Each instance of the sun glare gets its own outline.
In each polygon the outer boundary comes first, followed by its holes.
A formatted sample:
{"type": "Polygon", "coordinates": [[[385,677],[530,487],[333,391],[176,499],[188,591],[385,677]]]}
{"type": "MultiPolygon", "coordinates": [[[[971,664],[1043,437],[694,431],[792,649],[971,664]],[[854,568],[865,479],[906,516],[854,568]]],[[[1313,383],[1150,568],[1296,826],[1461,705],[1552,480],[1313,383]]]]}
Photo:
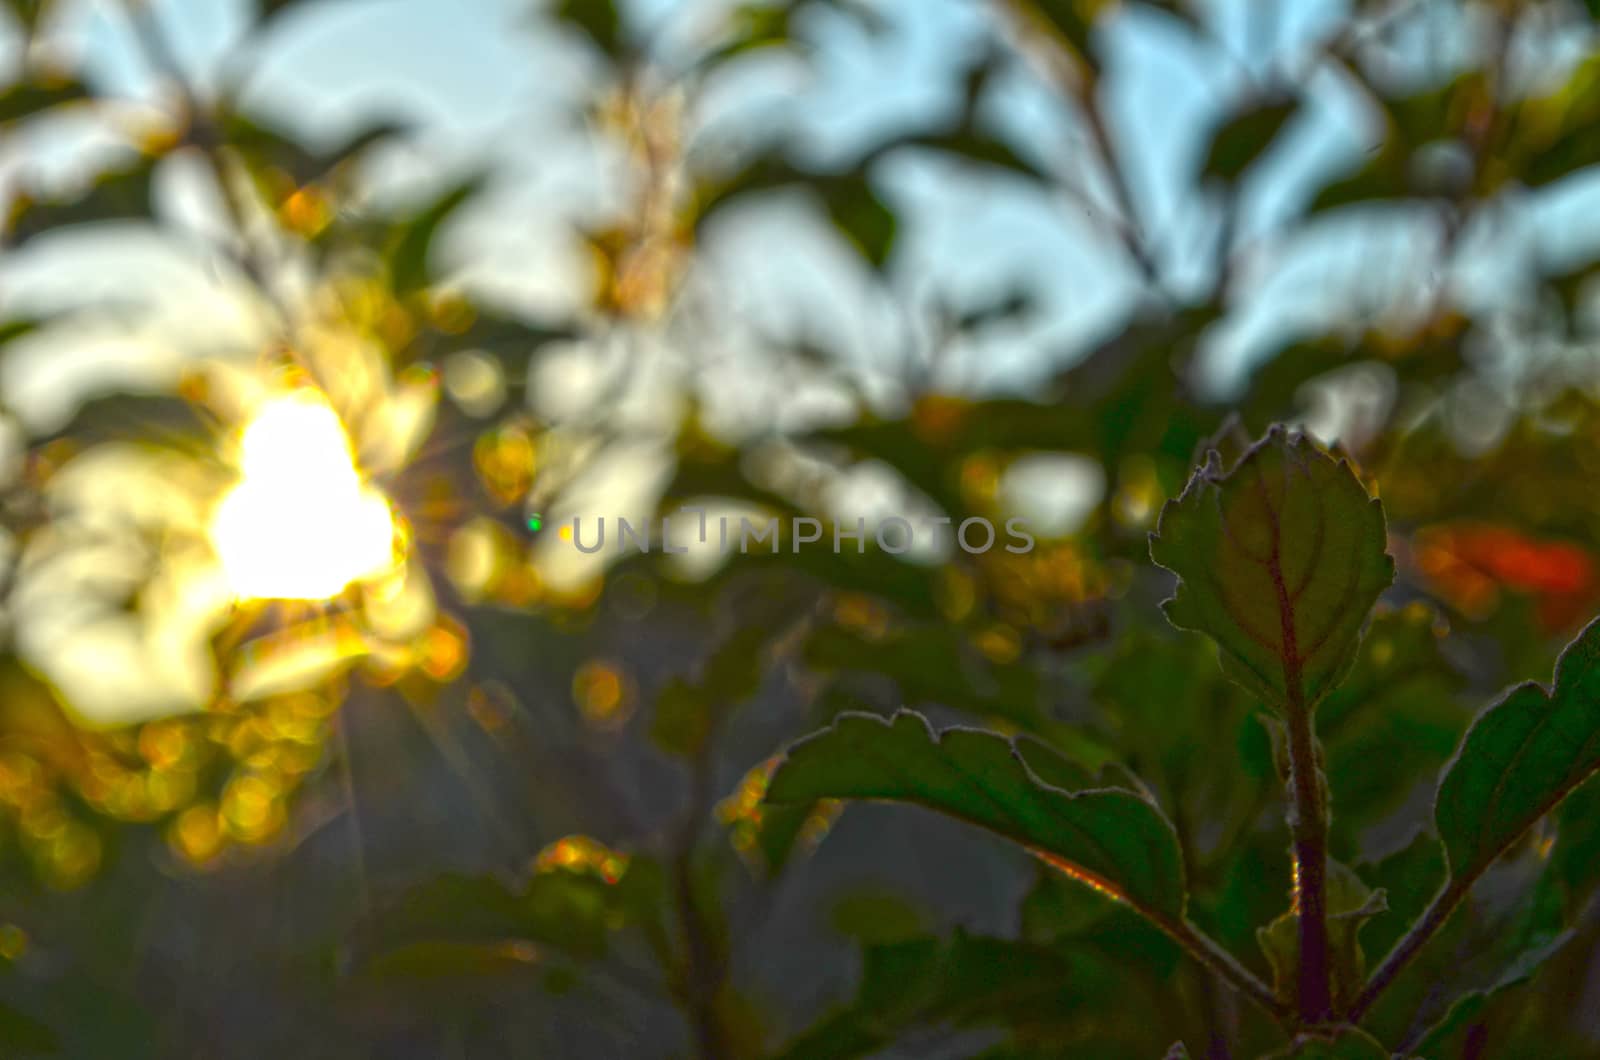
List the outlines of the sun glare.
{"type": "Polygon", "coordinates": [[[242,434],[237,455],[242,480],[224,497],[214,513],[211,535],[232,592],[239,598],[311,600],[333,597],[353,582],[389,570],[395,562],[394,519],[388,502],[377,490],[363,483],[355,466],[349,439],[335,411],[315,394],[307,392],[274,399],[264,404],[242,434]]]}

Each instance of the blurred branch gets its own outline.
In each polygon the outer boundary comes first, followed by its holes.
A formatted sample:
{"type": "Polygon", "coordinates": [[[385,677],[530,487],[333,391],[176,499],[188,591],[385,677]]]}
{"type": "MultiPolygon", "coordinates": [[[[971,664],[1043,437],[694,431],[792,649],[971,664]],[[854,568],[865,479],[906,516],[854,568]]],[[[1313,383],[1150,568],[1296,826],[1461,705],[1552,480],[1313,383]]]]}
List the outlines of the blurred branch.
{"type": "Polygon", "coordinates": [[[179,95],[184,141],[199,150],[214,181],[240,245],[226,248],[236,264],[252,282],[277,316],[280,326],[286,325],[290,315],[268,274],[270,266],[267,253],[251,239],[248,208],[234,181],[234,177],[220,151],[221,139],[206,107],[186,75],[169,40],[148,0],[124,0],[122,5],[137,45],[154,75],[167,81],[179,95]]]}
{"type": "Polygon", "coordinates": [[[1042,22],[1031,0],[995,0],[1003,15],[1013,26],[1019,49],[1026,49],[1031,41],[1044,40],[1047,44],[1032,50],[1061,94],[1076,103],[1086,125],[1097,160],[1105,174],[1120,215],[1109,226],[1146,282],[1157,291],[1161,289],[1160,271],[1143,238],[1132,191],[1102,115],[1095,92],[1098,82],[1091,68],[1073,53],[1070,46],[1055,34],[1036,31],[1035,26],[1042,22]]]}

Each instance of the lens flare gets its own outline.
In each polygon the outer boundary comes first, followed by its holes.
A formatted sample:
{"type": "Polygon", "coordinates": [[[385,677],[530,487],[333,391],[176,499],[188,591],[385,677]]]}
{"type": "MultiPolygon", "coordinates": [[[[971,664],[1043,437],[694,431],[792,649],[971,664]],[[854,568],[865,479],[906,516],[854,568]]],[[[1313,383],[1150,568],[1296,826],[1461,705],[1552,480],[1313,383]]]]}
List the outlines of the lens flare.
{"type": "Polygon", "coordinates": [[[353,582],[382,573],[395,564],[395,521],[387,499],[362,481],[355,466],[349,439],[336,413],[317,395],[307,390],[266,402],[241,435],[238,458],[242,479],[217,505],[210,533],[232,592],[239,598],[315,600],[335,596],[353,582]]]}

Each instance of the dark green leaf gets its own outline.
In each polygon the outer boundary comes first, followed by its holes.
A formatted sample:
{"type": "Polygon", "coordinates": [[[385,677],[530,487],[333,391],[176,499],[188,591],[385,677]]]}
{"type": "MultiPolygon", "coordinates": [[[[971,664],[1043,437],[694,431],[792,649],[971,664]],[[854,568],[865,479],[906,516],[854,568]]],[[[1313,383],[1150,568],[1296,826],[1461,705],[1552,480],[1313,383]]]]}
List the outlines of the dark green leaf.
{"type": "Polygon", "coordinates": [[[1037,12],[1080,56],[1088,57],[1091,31],[1100,12],[1109,6],[1101,0],[1036,0],[1027,7],[1037,12]]]}
{"type": "Polygon", "coordinates": [[[91,397],[83,402],[66,425],[34,441],[38,444],[67,437],[86,445],[105,441],[124,440],[175,444],[181,447],[198,445],[213,438],[213,426],[196,403],[169,394],[125,392],[91,397]]]}
{"type": "Polygon", "coordinates": [[[157,158],[142,155],[136,162],[124,168],[103,173],[81,194],[65,198],[40,200],[23,193],[13,202],[7,223],[4,241],[14,248],[47,231],[73,225],[119,220],[148,219],[151,213],[151,192],[157,158]]]}
{"type": "Polygon", "coordinates": [[[1477,718],[1441,780],[1435,805],[1435,821],[1445,845],[1453,877],[1470,880],[1495,860],[1528,828],[1600,768],[1600,621],[1589,625],[1561,654],[1550,689],[1531,682],[1518,686],[1477,718]]]}
{"type": "Polygon", "coordinates": [[[894,210],[883,201],[864,176],[857,178],[842,178],[821,183],[818,188],[826,210],[833,224],[876,269],[884,268],[892,251],[898,227],[898,220],[894,210]]]}
{"type": "Polygon", "coordinates": [[[57,7],[53,0],[3,0],[5,8],[10,11],[26,38],[31,38],[38,29],[45,16],[57,7]]]}
{"type": "Polygon", "coordinates": [[[232,114],[225,119],[223,129],[228,145],[241,152],[257,172],[281,171],[289,176],[297,188],[321,180],[337,168],[358,158],[370,149],[405,134],[409,128],[399,121],[377,121],[356,129],[327,148],[313,148],[306,145],[294,134],[241,114],[232,114]]]}
{"type": "Polygon", "coordinates": [[[921,716],[903,710],[891,719],[861,714],[841,714],[832,727],[802,740],[790,748],[768,787],[767,800],[776,803],[807,802],[824,798],[864,798],[910,802],[969,821],[1019,843],[1077,879],[1125,901],[1152,917],[1171,924],[1184,916],[1185,903],[1182,864],[1173,830],[1157,808],[1138,793],[1104,788],[1070,793],[1046,784],[1038,776],[1052,752],[1038,743],[1015,743],[995,734],[955,728],[936,734],[921,716]]]}
{"type": "Polygon", "coordinates": [[[397,227],[388,257],[392,282],[397,293],[405,294],[428,286],[431,280],[429,260],[434,241],[440,229],[457,210],[484,188],[484,177],[476,175],[458,183],[426,207],[397,227]]]}
{"type": "Polygon", "coordinates": [[[1298,106],[1293,100],[1265,100],[1253,104],[1230,118],[1214,132],[1202,166],[1202,176],[1235,182],[1254,161],[1264,153],[1298,106]]]}
{"type": "Polygon", "coordinates": [[[14,83],[0,90],[0,126],[15,121],[30,118],[50,109],[82,102],[92,97],[87,87],[72,77],[49,81],[27,81],[14,83]]]}
{"type": "Polygon", "coordinates": [[[283,18],[295,11],[304,9],[309,10],[325,6],[320,3],[312,3],[307,0],[257,0],[257,9],[256,32],[261,32],[280,23],[283,18]]]}
{"type": "Polygon", "coordinates": [[[1194,475],[1181,496],[1165,505],[1149,547],[1154,561],[1179,575],[1177,594],[1164,607],[1173,625],[1207,634],[1219,644],[1224,669],[1234,679],[1273,707],[1313,706],[1335,687],[1353,661],[1369,609],[1393,579],[1394,565],[1387,553],[1383,513],[1344,460],[1336,461],[1303,436],[1276,427],[1231,469],[1225,471],[1215,453],[1194,475]]]}
{"type": "Polygon", "coordinates": [[[601,52],[615,60],[622,57],[625,44],[622,20],[616,0],[559,0],[553,11],[554,16],[577,29],[590,39],[601,52]]]}

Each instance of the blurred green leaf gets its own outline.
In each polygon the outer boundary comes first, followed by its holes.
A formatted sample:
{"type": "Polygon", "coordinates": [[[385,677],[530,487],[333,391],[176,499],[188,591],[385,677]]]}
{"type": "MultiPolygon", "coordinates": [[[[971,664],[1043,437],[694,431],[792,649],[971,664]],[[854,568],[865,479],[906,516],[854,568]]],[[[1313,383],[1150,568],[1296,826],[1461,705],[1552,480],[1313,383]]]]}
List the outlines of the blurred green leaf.
{"type": "Polygon", "coordinates": [[[484,188],[487,180],[480,175],[474,175],[457,183],[424,208],[397,225],[392,237],[388,256],[391,281],[397,294],[406,294],[428,286],[431,282],[430,257],[434,242],[439,232],[451,216],[484,188]]]}
{"type": "Polygon", "coordinates": [[[170,394],[119,392],[91,397],[81,403],[65,426],[34,440],[37,445],[65,437],[84,445],[108,441],[145,441],[198,449],[215,437],[213,424],[195,403],[170,394]]]}
{"type": "Polygon", "coordinates": [[[0,90],[0,125],[34,117],[51,109],[84,102],[93,96],[86,85],[72,77],[62,77],[51,80],[35,80],[15,82],[0,90]]]}
{"type": "Polygon", "coordinates": [[[354,161],[371,149],[403,136],[409,131],[409,126],[399,121],[376,121],[358,128],[327,148],[315,149],[307,146],[295,135],[268,122],[234,112],[223,119],[222,134],[227,145],[244,156],[258,176],[276,169],[288,175],[296,187],[303,187],[321,180],[338,168],[354,161]]]}
{"type": "Polygon", "coordinates": [[[1029,0],[1024,9],[1037,12],[1081,56],[1087,58],[1090,53],[1090,36],[1098,16],[1112,5],[1104,0],[1029,0]]]}
{"type": "Polygon", "coordinates": [[[555,17],[580,31],[604,54],[614,60],[623,58],[626,41],[623,30],[623,21],[616,0],[558,0],[551,12],[555,17]]]}
{"type": "Polygon", "coordinates": [[[1172,827],[1149,801],[1134,792],[1106,788],[1069,793],[1040,781],[1038,772],[1054,753],[1035,741],[1009,741],[995,734],[955,728],[937,734],[921,716],[905,710],[888,719],[862,714],[841,714],[831,727],[791,745],[768,787],[767,801],[780,804],[828,798],[867,798],[910,802],[969,821],[1019,843],[1081,881],[1123,899],[1143,913],[1169,923],[1183,919],[1185,905],[1183,869],[1172,827]]]}
{"type": "Polygon", "coordinates": [[[151,218],[151,193],[158,157],[140,156],[135,162],[122,168],[101,173],[82,193],[58,199],[37,199],[24,191],[13,200],[6,223],[3,242],[14,249],[43,233],[69,226],[109,221],[142,220],[151,218]]]}
{"type": "Polygon", "coordinates": [[[1202,175],[1209,178],[1218,178],[1229,183],[1237,181],[1244,173],[1268,148],[1299,106],[1295,100],[1264,99],[1252,103],[1223,122],[1213,133],[1202,167],[1202,175]]]}
{"type": "Polygon", "coordinates": [[[1207,634],[1218,643],[1228,675],[1275,708],[1312,707],[1337,685],[1353,661],[1369,608],[1394,577],[1394,563],[1387,554],[1383,512],[1344,461],[1336,461],[1302,436],[1276,427],[1232,468],[1224,470],[1215,454],[1194,475],[1181,497],[1166,504],[1150,544],[1153,561],[1179,575],[1178,590],[1164,607],[1173,625],[1207,634]]]}
{"type": "Polygon", "coordinates": [[[54,0],[4,0],[4,4],[26,36],[32,37],[46,14],[55,8],[54,0]]]}
{"type": "Polygon", "coordinates": [[[256,0],[256,17],[255,32],[260,33],[277,26],[286,17],[296,11],[317,9],[325,6],[326,0],[315,2],[308,0],[256,0]]]}
{"type": "Polygon", "coordinates": [[[876,268],[881,270],[887,265],[898,229],[898,219],[894,210],[884,202],[864,175],[821,181],[815,184],[830,219],[843,236],[876,268]]]}

